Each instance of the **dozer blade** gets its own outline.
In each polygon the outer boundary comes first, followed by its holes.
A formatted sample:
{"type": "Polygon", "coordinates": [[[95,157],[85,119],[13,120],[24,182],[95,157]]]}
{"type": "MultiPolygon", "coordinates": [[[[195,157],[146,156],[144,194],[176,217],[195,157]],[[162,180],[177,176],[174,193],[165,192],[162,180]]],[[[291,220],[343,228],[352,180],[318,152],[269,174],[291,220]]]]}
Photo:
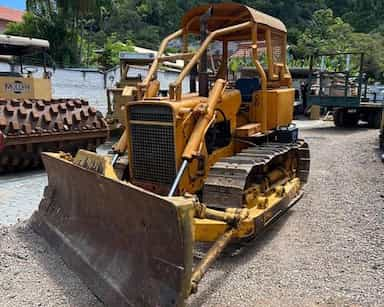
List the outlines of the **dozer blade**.
{"type": "Polygon", "coordinates": [[[101,174],[76,165],[63,159],[57,154],[43,154],[43,162],[47,171],[49,182],[38,210],[31,218],[32,227],[52,245],[63,258],[67,265],[78,274],[96,296],[109,306],[179,306],[184,304],[184,298],[189,294],[192,265],[192,203],[185,198],[162,198],[127,183],[108,178],[101,174]]]}

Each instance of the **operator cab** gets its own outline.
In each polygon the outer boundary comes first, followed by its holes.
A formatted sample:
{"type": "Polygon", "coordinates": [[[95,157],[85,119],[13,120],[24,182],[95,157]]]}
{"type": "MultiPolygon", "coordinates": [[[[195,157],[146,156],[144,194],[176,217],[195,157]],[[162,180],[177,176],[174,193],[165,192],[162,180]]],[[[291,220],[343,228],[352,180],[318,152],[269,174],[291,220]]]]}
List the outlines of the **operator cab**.
{"type": "MultiPolygon", "coordinates": [[[[155,80],[155,73],[163,62],[173,60],[184,60],[184,67],[174,82],[170,82],[168,96],[160,101],[184,101],[193,97],[207,97],[217,79],[224,79],[226,83],[226,88],[223,95],[229,97],[227,105],[220,103],[217,108],[219,113],[229,117],[235,108],[237,115],[237,121],[231,129],[251,123],[259,125],[258,132],[266,134],[280,126],[289,125],[293,117],[293,104],[295,92],[292,86],[292,79],[286,63],[287,53],[287,29],[281,21],[246,6],[235,3],[223,3],[225,4],[204,5],[189,11],[183,18],[180,30],[165,38],[149,72],[143,82],[138,85],[139,97],[147,101],[159,99],[159,95],[150,93],[156,93],[155,80]],[[181,38],[180,54],[165,55],[166,50],[174,40],[181,38]],[[253,76],[240,76],[240,70],[244,67],[253,68],[253,76]],[[189,76],[189,92],[185,92],[183,83],[189,76]],[[197,50],[193,51],[196,40],[200,40],[200,46],[197,50]]],[[[224,116],[218,115],[218,121],[225,120],[224,116]]]]}
{"type": "Polygon", "coordinates": [[[3,64],[0,73],[0,96],[7,99],[26,99],[30,98],[43,99],[51,99],[51,85],[50,81],[51,73],[47,71],[47,51],[49,47],[49,42],[45,40],[14,36],[0,34],[0,60],[3,64]],[[24,63],[26,60],[30,63],[36,62],[43,63],[43,71],[41,76],[37,77],[35,75],[39,70],[33,66],[25,66],[24,63]]]}
{"type": "Polygon", "coordinates": [[[27,57],[36,59],[40,58],[39,62],[43,63],[43,70],[44,72],[43,77],[48,77],[49,75],[46,69],[47,55],[47,51],[49,48],[49,42],[45,40],[14,36],[0,34],[0,62],[11,64],[11,69],[7,71],[0,71],[0,77],[33,77],[33,74],[38,71],[35,67],[25,66],[23,65],[27,57]],[[18,71],[16,71],[16,66],[18,66],[18,71]]]}

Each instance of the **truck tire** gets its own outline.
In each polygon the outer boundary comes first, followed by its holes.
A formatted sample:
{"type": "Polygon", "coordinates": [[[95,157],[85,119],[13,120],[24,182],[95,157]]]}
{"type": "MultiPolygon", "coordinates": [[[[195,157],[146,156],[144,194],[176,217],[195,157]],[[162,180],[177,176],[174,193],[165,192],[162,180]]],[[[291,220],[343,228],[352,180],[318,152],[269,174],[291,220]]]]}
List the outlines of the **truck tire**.
{"type": "Polygon", "coordinates": [[[347,109],[337,109],[334,114],[334,122],[336,127],[353,127],[357,126],[359,118],[359,114],[357,113],[349,113],[348,114],[347,109]]]}
{"type": "Polygon", "coordinates": [[[341,109],[336,109],[334,113],[334,123],[336,127],[344,127],[344,111],[341,109]]]}
{"type": "Polygon", "coordinates": [[[382,116],[382,110],[373,110],[375,111],[371,111],[368,115],[368,127],[374,129],[379,129],[381,124],[382,116]]]}
{"type": "Polygon", "coordinates": [[[349,113],[346,111],[345,110],[344,117],[345,115],[344,122],[344,127],[356,127],[358,125],[359,117],[359,113],[349,113]]]}

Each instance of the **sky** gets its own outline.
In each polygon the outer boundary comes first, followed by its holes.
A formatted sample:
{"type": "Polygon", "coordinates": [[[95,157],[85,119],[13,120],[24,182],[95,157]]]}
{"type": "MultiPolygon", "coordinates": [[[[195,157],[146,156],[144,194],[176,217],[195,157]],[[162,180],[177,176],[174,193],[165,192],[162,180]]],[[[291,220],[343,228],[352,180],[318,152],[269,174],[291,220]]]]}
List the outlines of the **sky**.
{"type": "Polygon", "coordinates": [[[4,6],[17,9],[25,9],[25,0],[0,0],[0,6],[4,6]]]}

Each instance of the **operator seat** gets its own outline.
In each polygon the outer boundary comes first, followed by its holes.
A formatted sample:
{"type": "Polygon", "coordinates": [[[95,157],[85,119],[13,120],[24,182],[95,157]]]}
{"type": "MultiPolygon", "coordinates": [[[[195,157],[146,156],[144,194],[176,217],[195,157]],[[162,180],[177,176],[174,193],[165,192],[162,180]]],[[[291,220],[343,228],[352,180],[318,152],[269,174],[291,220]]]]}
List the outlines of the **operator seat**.
{"type": "Polygon", "coordinates": [[[235,88],[240,91],[242,99],[242,102],[248,102],[248,103],[252,102],[252,95],[254,91],[257,91],[261,89],[261,85],[259,79],[257,78],[241,78],[237,80],[236,79],[235,88]]]}

